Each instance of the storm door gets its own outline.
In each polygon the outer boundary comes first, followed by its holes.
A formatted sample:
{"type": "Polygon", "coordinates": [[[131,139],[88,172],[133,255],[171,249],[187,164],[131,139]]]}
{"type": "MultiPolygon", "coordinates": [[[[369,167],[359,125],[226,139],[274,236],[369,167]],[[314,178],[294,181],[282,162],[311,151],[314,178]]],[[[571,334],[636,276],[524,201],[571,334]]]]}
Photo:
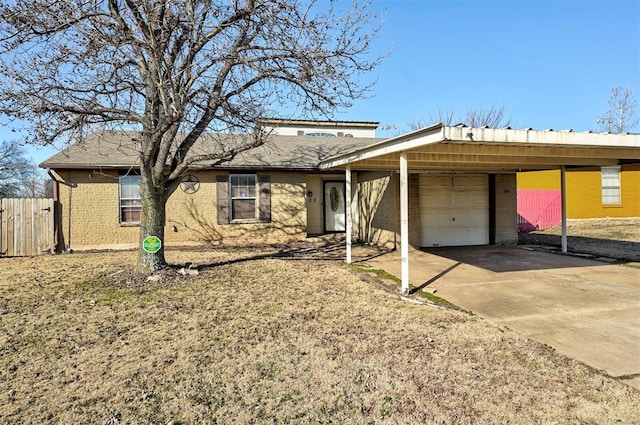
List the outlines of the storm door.
{"type": "Polygon", "coordinates": [[[324,228],[325,232],[344,232],[346,229],[345,181],[324,181],[324,228]]]}

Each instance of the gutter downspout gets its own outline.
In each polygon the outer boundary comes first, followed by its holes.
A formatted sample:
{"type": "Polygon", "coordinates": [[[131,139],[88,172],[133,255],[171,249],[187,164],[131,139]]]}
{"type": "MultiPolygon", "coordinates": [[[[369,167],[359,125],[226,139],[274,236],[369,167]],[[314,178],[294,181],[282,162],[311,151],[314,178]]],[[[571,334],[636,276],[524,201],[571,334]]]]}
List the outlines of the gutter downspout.
{"type": "MultiPolygon", "coordinates": [[[[71,247],[71,226],[72,222],[71,215],[72,189],[78,186],[76,183],[66,181],[59,176],[57,174],[54,170],[47,168],[47,174],[51,177],[54,182],[53,191],[54,201],[54,205],[60,205],[59,192],[59,185],[62,184],[69,187],[68,211],[67,230],[68,237],[67,240],[68,242],[64,248],[64,252],[72,252],[71,247]]],[[[56,249],[57,251],[60,240],[60,226],[61,226],[59,213],[58,212],[58,208],[54,208],[54,217],[55,223],[54,237],[56,241],[56,249]]]]}

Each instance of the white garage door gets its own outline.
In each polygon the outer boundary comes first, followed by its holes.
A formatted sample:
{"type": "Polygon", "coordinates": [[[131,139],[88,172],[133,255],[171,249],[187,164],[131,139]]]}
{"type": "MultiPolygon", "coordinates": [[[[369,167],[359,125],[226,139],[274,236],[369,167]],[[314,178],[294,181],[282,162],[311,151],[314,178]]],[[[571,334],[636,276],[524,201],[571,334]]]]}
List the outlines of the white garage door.
{"type": "Polygon", "coordinates": [[[421,247],[479,245],[485,245],[489,243],[489,216],[488,175],[437,175],[421,174],[419,179],[420,199],[421,247]]]}

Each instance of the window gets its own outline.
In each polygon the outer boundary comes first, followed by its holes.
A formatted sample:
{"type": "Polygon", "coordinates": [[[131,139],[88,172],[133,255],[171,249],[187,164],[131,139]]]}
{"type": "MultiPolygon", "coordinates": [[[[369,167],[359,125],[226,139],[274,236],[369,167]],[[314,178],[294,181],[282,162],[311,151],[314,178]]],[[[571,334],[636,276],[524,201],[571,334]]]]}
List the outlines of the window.
{"type": "Polygon", "coordinates": [[[601,167],[602,189],[602,205],[621,205],[620,186],[620,167],[601,167]]]}
{"type": "Polygon", "coordinates": [[[323,132],[313,132],[305,134],[306,136],[315,137],[336,137],[336,135],[331,133],[323,132]]]}
{"type": "Polygon", "coordinates": [[[231,220],[256,220],[256,175],[230,175],[230,182],[231,204],[231,220]]]}
{"type": "Polygon", "coordinates": [[[255,175],[257,174],[225,174],[216,176],[217,196],[217,224],[223,225],[233,223],[231,222],[254,221],[265,223],[271,222],[271,187],[270,176],[265,174],[255,175]]]}
{"type": "Polygon", "coordinates": [[[120,199],[120,223],[135,224],[140,223],[141,217],[141,198],[139,192],[140,176],[122,176],[120,179],[120,191],[119,195],[120,199]]]}

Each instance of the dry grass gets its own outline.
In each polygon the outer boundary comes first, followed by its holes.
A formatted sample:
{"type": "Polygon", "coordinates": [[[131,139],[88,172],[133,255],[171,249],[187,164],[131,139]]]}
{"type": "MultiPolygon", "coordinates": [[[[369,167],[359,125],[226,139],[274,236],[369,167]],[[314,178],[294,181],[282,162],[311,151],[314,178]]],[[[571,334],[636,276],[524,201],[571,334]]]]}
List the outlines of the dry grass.
{"type": "MultiPolygon", "coordinates": [[[[640,392],[604,376],[508,330],[490,324],[466,313],[407,303],[362,281],[353,271],[339,263],[327,261],[268,259],[242,261],[205,269],[199,276],[155,287],[113,285],[135,259],[135,253],[76,254],[33,258],[0,259],[0,423],[355,423],[582,423],[587,424],[638,423],[640,392]]],[[[168,260],[177,263],[215,264],[239,257],[242,251],[169,251],[168,260]]]]}
{"type": "MultiPolygon", "coordinates": [[[[608,257],[624,261],[640,262],[640,217],[633,218],[576,219],[567,220],[568,246],[570,251],[608,257]]],[[[539,244],[559,247],[561,243],[562,228],[558,225],[551,228],[522,234],[519,236],[521,244],[539,244]]]]}
{"type": "MultiPolygon", "coordinates": [[[[573,219],[567,221],[568,229],[568,234],[576,236],[593,238],[595,239],[640,242],[640,216],[633,218],[615,218],[593,219],[573,219]]],[[[547,230],[548,234],[561,235],[561,226],[556,226],[547,230]]]]}

